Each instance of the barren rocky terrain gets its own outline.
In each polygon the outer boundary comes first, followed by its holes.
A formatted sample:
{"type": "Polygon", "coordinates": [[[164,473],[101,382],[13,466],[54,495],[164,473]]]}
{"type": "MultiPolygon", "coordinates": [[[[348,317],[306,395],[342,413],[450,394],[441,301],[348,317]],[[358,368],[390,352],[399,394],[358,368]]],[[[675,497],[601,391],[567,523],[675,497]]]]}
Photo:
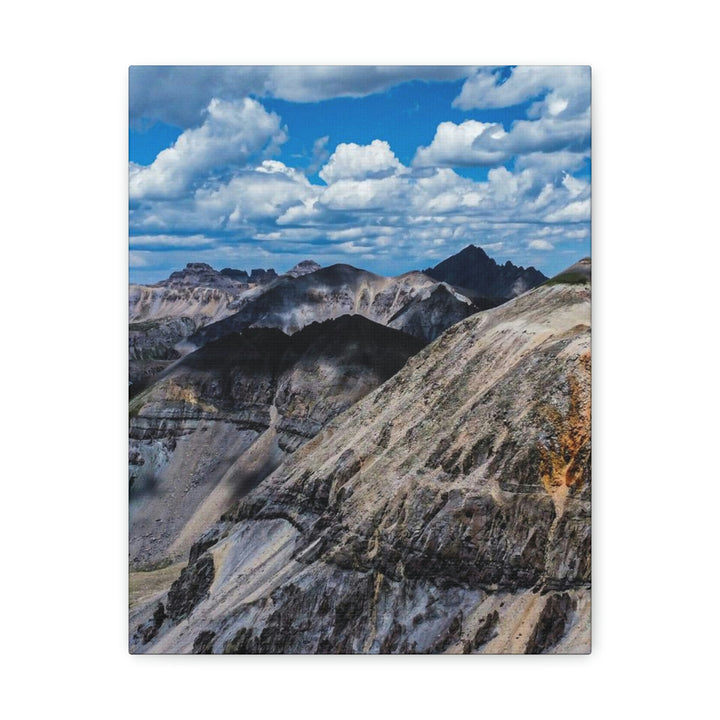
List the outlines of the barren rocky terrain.
{"type": "Polygon", "coordinates": [[[291,337],[276,329],[247,329],[241,334],[230,334],[201,348],[174,365],[173,369],[130,402],[130,555],[132,568],[155,567],[184,557],[195,538],[227,508],[232,500],[244,494],[334,417],[393,375],[424,344],[409,335],[374,323],[360,316],[345,316],[335,320],[311,324],[291,337]]]}
{"type": "Polygon", "coordinates": [[[165,378],[139,396],[131,426],[139,435],[149,429],[150,445],[135,448],[145,463],[162,466],[162,452],[172,453],[159,484],[137,474],[133,485],[145,483],[130,514],[142,518],[131,559],[140,568],[159,546],[169,562],[188,552],[171,585],[162,570],[132,575],[137,588],[130,616],[132,652],[229,653],[494,653],[589,652],[590,645],[590,304],[589,263],[584,273],[569,272],[494,309],[479,312],[450,326],[426,347],[396,357],[397,373],[375,373],[376,389],[361,381],[355,399],[342,390],[343,402],[333,403],[322,383],[335,388],[340,377],[299,350],[299,360],[265,376],[227,370],[228,347],[212,356],[213,343],[181,361],[165,378]],[[235,467],[237,492],[207,504],[216,486],[193,496],[189,519],[178,505],[169,514],[183,518],[162,540],[152,525],[165,500],[190,478],[226,478],[229,468],[207,468],[217,457],[241,457],[256,445],[259,451],[235,467]],[[207,438],[181,455],[160,436],[180,420],[199,438],[205,425],[207,438]],[[288,441],[320,404],[318,424],[298,442],[288,441]],[[209,422],[226,424],[228,432],[218,432],[209,422]]]}

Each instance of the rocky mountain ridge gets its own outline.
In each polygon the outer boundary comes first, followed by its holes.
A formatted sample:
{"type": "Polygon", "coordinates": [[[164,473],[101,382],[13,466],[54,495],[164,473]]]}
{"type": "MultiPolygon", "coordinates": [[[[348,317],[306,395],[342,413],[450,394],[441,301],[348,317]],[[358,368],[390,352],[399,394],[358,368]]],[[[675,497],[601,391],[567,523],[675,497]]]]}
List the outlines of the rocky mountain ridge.
{"type": "Polygon", "coordinates": [[[297,277],[311,273],[321,269],[322,266],[313,260],[303,260],[285,273],[286,276],[297,277]]]}
{"type": "Polygon", "coordinates": [[[137,394],[155,377],[192,348],[183,347],[183,342],[194,332],[235,312],[242,298],[251,297],[278,277],[274,270],[254,269],[249,276],[246,271],[228,268],[218,271],[205,263],[188,263],[184,269],[172,273],[167,279],[151,285],[129,285],[129,375],[131,395],[137,394]]]}
{"type": "Polygon", "coordinates": [[[230,332],[237,332],[249,327],[275,327],[292,334],[311,322],[329,319],[348,314],[357,314],[383,325],[410,332],[423,340],[432,339],[452,323],[477,311],[477,307],[468,299],[446,286],[447,293],[436,296],[434,292],[442,285],[421,273],[409,273],[396,277],[385,277],[344,264],[337,264],[295,277],[280,278],[259,295],[241,305],[238,312],[204,327],[189,337],[189,342],[199,347],[230,332]],[[411,321],[411,316],[404,318],[402,312],[407,305],[423,301],[426,324],[411,321]]]}
{"type": "Polygon", "coordinates": [[[200,262],[194,263],[188,263],[184,269],[174,272],[165,280],[158,282],[154,286],[167,287],[215,287],[232,290],[238,285],[257,284],[266,284],[279,277],[274,269],[252,269],[250,273],[240,269],[227,268],[217,271],[208,264],[200,262]]]}

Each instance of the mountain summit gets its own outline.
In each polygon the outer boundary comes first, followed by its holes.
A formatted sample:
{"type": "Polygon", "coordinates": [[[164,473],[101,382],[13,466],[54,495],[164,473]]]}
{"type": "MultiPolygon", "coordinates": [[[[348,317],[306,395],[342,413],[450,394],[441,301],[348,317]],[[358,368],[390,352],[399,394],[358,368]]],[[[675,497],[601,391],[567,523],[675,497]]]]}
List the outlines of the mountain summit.
{"type": "Polygon", "coordinates": [[[591,259],[587,256],[551,278],[547,283],[548,285],[557,284],[591,284],[591,259]]]}
{"type": "Polygon", "coordinates": [[[285,275],[292,277],[298,277],[302,275],[309,274],[321,269],[321,265],[312,260],[303,260],[285,273],[285,275]]]}
{"type": "Polygon", "coordinates": [[[471,244],[455,255],[448,258],[434,267],[422,271],[427,275],[434,279],[448,283],[484,298],[506,301],[544,283],[548,278],[533,267],[526,268],[514,265],[509,261],[501,265],[487,255],[483,249],[471,244]]]}

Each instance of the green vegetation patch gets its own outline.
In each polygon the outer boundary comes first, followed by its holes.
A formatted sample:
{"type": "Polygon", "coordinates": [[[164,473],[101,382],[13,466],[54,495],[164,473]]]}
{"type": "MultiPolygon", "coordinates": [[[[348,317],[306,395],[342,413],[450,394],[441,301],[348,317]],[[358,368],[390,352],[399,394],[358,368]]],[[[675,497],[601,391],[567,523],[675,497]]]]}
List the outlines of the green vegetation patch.
{"type": "Polygon", "coordinates": [[[590,278],[585,274],[581,272],[570,272],[568,273],[564,273],[552,278],[544,283],[545,286],[550,286],[560,284],[590,284],[590,278]]]}
{"type": "Polygon", "coordinates": [[[168,559],[154,564],[148,565],[142,570],[134,570],[129,573],[129,604],[131,608],[142,600],[168,589],[172,583],[178,576],[181,569],[185,566],[185,562],[173,563],[168,559]]]}

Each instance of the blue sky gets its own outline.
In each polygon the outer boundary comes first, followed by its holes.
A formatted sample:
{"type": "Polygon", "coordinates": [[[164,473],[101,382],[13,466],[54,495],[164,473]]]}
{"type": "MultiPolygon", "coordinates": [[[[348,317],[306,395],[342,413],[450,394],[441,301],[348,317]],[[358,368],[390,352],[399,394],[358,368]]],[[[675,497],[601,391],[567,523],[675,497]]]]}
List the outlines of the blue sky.
{"type": "Polygon", "coordinates": [[[133,67],[130,72],[130,282],[153,282],[191,261],[204,261],[216,267],[273,267],[280,272],[309,257],[325,265],[343,261],[386,275],[429,267],[473,242],[501,262],[508,260],[553,274],[590,252],[590,72],[588,67],[292,67],[133,67]]]}

